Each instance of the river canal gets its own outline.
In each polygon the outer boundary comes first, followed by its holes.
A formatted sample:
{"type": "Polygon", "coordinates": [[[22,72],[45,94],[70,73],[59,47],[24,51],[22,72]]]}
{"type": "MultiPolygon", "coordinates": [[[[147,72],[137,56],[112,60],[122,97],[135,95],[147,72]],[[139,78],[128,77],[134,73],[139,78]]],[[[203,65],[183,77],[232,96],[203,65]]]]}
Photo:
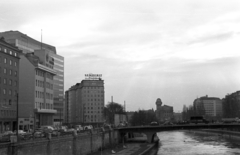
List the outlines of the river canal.
{"type": "Polygon", "coordinates": [[[193,132],[179,132],[173,131],[175,132],[162,132],[158,133],[158,138],[159,136],[160,140],[158,148],[152,150],[149,154],[154,155],[206,155],[240,155],[240,141],[238,140],[234,140],[226,139],[220,136],[212,135],[203,135],[197,134],[193,132]]]}

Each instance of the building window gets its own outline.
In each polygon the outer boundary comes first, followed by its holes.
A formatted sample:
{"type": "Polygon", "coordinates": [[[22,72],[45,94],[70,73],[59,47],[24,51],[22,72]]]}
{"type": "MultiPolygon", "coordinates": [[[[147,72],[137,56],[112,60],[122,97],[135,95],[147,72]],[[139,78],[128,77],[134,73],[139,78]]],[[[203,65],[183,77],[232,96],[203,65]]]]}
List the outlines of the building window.
{"type": "Polygon", "coordinates": [[[4,52],[7,53],[7,49],[4,49],[4,52]]]}
{"type": "Polygon", "coordinates": [[[9,90],[9,95],[12,95],[12,90],[9,90]]]}
{"type": "Polygon", "coordinates": [[[14,66],[17,66],[17,62],[14,62],[14,66]]]}
{"type": "Polygon", "coordinates": [[[4,105],[8,104],[7,103],[7,100],[5,98],[4,100],[4,105]]]}
{"type": "Polygon", "coordinates": [[[14,86],[17,86],[17,81],[15,79],[14,84],[14,86]]]}
{"type": "Polygon", "coordinates": [[[3,89],[3,94],[6,95],[6,89],[3,89]]]}
{"type": "Polygon", "coordinates": [[[6,79],[4,77],[3,82],[5,85],[6,83],[6,79]]]}
{"type": "Polygon", "coordinates": [[[12,75],[12,70],[10,68],[9,73],[9,75],[12,75]]]}
{"type": "Polygon", "coordinates": [[[12,65],[12,60],[9,60],[9,64],[12,65]]]}
{"type": "Polygon", "coordinates": [[[9,51],[9,54],[12,55],[12,51],[9,51]]]}
{"type": "Polygon", "coordinates": [[[4,68],[4,74],[7,74],[7,70],[8,69],[4,68]]]}
{"type": "Polygon", "coordinates": [[[13,80],[9,79],[9,85],[12,85],[12,81],[13,80]]]}

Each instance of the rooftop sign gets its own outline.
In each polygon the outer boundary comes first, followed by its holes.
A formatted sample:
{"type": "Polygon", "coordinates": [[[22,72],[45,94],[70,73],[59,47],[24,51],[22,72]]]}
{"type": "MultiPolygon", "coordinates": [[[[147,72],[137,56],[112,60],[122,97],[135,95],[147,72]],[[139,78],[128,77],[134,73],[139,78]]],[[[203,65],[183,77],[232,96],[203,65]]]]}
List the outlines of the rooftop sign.
{"type": "Polygon", "coordinates": [[[98,80],[102,78],[102,74],[95,74],[89,73],[91,74],[85,74],[85,79],[88,80],[98,80]]]}

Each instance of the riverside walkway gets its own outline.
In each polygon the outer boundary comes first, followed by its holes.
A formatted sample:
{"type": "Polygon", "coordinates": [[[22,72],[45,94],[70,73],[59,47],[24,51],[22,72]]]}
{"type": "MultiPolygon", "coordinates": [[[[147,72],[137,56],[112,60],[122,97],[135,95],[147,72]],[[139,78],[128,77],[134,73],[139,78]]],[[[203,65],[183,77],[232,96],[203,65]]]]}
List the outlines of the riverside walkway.
{"type": "Polygon", "coordinates": [[[112,149],[106,149],[102,151],[100,151],[90,154],[91,155],[114,155],[112,154],[121,155],[142,155],[149,151],[150,149],[154,147],[155,144],[151,143],[152,144],[146,143],[127,143],[126,146],[128,148],[124,148],[123,145],[119,145],[114,148],[115,153],[112,153],[112,149]]]}
{"type": "MultiPolygon", "coordinates": [[[[89,154],[90,155],[114,155],[112,154],[121,155],[142,155],[147,154],[147,152],[151,150],[156,144],[157,143],[147,143],[147,138],[146,136],[142,136],[140,137],[136,137],[132,139],[128,139],[128,141],[127,143],[123,145],[122,143],[120,144],[119,144],[112,149],[106,149],[101,151],[101,150],[97,152],[89,154]],[[111,152],[114,151],[115,153],[111,152]]],[[[158,139],[159,138],[156,138],[156,142],[158,139]]]]}

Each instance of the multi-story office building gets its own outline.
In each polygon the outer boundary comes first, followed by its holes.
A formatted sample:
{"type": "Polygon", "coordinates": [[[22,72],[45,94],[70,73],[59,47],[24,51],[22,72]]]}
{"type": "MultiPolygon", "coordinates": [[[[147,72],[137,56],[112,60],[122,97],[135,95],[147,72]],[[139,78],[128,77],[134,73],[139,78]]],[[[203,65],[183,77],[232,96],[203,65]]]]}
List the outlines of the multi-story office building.
{"type": "Polygon", "coordinates": [[[47,51],[41,51],[41,53],[45,55],[44,59],[37,56],[32,53],[20,54],[19,75],[19,128],[24,130],[28,130],[30,128],[36,128],[45,125],[53,125],[53,115],[57,112],[54,108],[53,103],[53,86],[54,82],[53,78],[56,74],[56,71],[52,69],[51,65],[51,61],[49,61],[47,57],[48,53],[47,51]]]}
{"type": "Polygon", "coordinates": [[[69,90],[65,92],[65,113],[65,117],[66,123],[77,124],[84,124],[99,125],[103,123],[103,119],[104,97],[104,81],[100,78],[93,78],[94,76],[97,77],[101,77],[100,75],[92,74],[86,74],[86,79],[81,81],[81,83],[78,83],[70,88],[69,90]]]}
{"type": "Polygon", "coordinates": [[[156,101],[156,115],[159,121],[161,122],[173,120],[174,116],[173,115],[173,108],[172,106],[164,105],[162,107],[162,102],[160,98],[159,97],[156,101]]]}
{"type": "Polygon", "coordinates": [[[223,113],[222,108],[222,100],[218,98],[214,97],[208,97],[207,95],[202,97],[201,97],[194,100],[193,106],[195,107],[196,113],[198,113],[200,115],[204,115],[205,117],[212,118],[212,119],[215,118],[219,119],[221,118],[223,113]]]}
{"type": "Polygon", "coordinates": [[[19,79],[18,81],[19,73],[19,53],[21,53],[21,51],[16,47],[6,42],[5,42],[4,38],[0,38],[0,133],[1,133],[7,130],[16,130],[17,122],[17,98],[19,79]]]}
{"type": "Polygon", "coordinates": [[[8,31],[0,33],[0,37],[1,36],[5,37],[7,42],[16,46],[20,49],[21,49],[23,53],[34,53],[42,59],[45,54],[41,54],[42,50],[48,52],[48,54],[46,58],[47,59],[51,62],[48,67],[50,67],[58,72],[56,74],[54,77],[54,109],[58,111],[57,112],[54,116],[54,125],[58,124],[63,121],[63,115],[64,109],[63,111],[64,105],[64,58],[61,56],[57,54],[56,49],[55,47],[38,41],[18,31],[8,31]]]}

